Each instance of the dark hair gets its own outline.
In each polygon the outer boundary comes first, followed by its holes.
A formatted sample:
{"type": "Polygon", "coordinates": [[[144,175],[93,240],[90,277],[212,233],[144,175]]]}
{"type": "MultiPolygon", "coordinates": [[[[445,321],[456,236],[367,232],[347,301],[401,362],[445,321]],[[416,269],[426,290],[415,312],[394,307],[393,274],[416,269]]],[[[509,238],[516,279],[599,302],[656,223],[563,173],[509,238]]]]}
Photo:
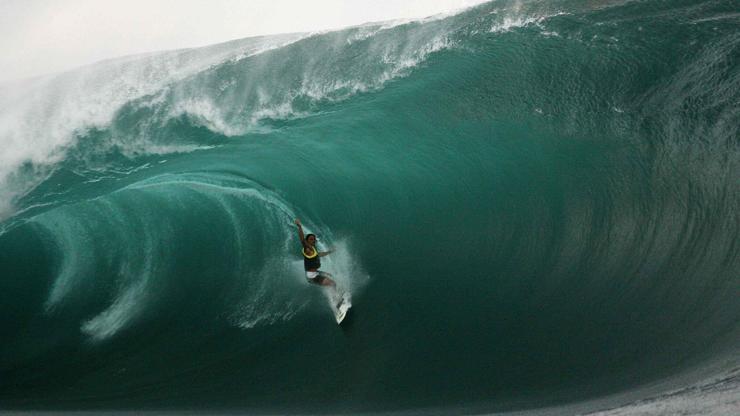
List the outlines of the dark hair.
{"type": "Polygon", "coordinates": [[[305,240],[307,240],[311,237],[314,236],[312,237],[316,238],[315,234],[308,234],[305,236],[305,240]]]}

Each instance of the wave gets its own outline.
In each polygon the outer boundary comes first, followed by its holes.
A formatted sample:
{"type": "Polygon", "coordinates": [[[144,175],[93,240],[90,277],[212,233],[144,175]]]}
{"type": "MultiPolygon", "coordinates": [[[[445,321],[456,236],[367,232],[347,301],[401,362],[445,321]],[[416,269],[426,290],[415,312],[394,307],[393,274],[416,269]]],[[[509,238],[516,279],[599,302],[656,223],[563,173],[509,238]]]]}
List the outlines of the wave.
{"type": "MultiPolygon", "coordinates": [[[[0,136],[9,146],[3,153],[0,187],[5,201],[21,198],[73,150],[99,148],[98,152],[120,151],[128,156],[152,153],[187,150],[187,139],[182,137],[162,137],[158,131],[183,119],[226,136],[236,136],[260,129],[260,120],[307,116],[318,103],[344,100],[359,93],[380,88],[389,80],[402,76],[425,59],[428,54],[449,46],[444,37],[444,30],[428,26],[431,22],[411,30],[395,30],[397,24],[382,23],[323,34],[301,34],[251,38],[202,48],[114,59],[74,71],[22,83],[15,88],[8,87],[2,91],[7,100],[0,101],[0,126],[4,127],[0,136]],[[335,44],[332,49],[316,54],[326,42],[335,44]],[[15,89],[24,91],[21,98],[15,89]]],[[[3,212],[8,216],[10,207],[6,206],[3,212]]]]}
{"type": "Polygon", "coordinates": [[[636,413],[689,397],[721,412],[725,384],[736,397],[740,259],[738,206],[740,68],[735,57],[740,44],[731,2],[550,2],[494,1],[452,14],[418,20],[374,23],[337,31],[244,39],[202,48],[122,58],[0,89],[0,200],[4,201],[0,245],[0,397],[3,408],[25,410],[176,410],[301,413],[409,412],[636,413]],[[337,327],[321,290],[305,283],[293,219],[300,218],[332,254],[322,259],[323,268],[353,294],[353,307],[343,327],[337,327]]]}

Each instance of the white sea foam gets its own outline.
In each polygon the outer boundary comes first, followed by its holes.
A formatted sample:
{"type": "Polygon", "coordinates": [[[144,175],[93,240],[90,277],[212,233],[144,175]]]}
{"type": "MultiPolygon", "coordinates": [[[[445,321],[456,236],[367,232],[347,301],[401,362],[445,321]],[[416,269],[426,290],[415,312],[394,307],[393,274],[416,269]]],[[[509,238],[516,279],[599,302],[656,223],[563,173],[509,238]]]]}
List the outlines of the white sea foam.
{"type": "Polygon", "coordinates": [[[151,296],[148,285],[158,273],[162,272],[160,264],[153,253],[163,253],[164,246],[154,247],[161,241],[167,241],[168,237],[160,226],[156,237],[150,234],[146,228],[133,237],[127,231],[131,224],[124,224],[126,216],[116,205],[109,200],[98,198],[91,203],[96,204],[97,219],[89,217],[89,211],[63,209],[48,212],[34,218],[34,222],[46,228],[54,238],[61,256],[61,267],[53,282],[45,304],[45,313],[52,315],[64,308],[68,302],[85,302],[90,296],[101,295],[97,289],[108,276],[98,276],[96,270],[103,263],[114,261],[120,262],[118,273],[113,277],[118,288],[112,298],[109,306],[81,324],[81,332],[89,336],[90,340],[97,342],[109,338],[135,320],[148,306],[151,296]],[[115,253],[110,252],[111,246],[106,247],[94,242],[89,225],[101,219],[111,229],[111,233],[118,243],[115,253]]]}
{"type": "Polygon", "coordinates": [[[384,83],[392,79],[406,74],[408,70],[417,66],[426,59],[431,54],[449,48],[454,44],[446,37],[436,37],[411,54],[405,54],[398,57],[394,57],[384,56],[384,61],[393,64],[380,78],[380,82],[384,83]]]}
{"type": "Polygon", "coordinates": [[[377,23],[369,23],[354,27],[356,32],[347,38],[347,43],[350,44],[367,39],[383,31],[395,28],[401,26],[413,23],[428,23],[447,18],[461,12],[464,8],[441,13],[419,19],[420,18],[410,18],[398,19],[377,23]]]}
{"type": "Polygon", "coordinates": [[[148,297],[147,285],[148,279],[141,279],[123,290],[117,296],[114,302],[106,309],[91,319],[83,323],[81,327],[81,331],[90,337],[92,341],[98,342],[109,338],[114,335],[132,321],[143,309],[148,297]]]}
{"type": "Polygon", "coordinates": [[[317,101],[321,100],[338,101],[344,100],[356,94],[374,90],[381,88],[389,81],[406,75],[414,68],[427,59],[430,54],[452,47],[453,43],[445,36],[436,36],[412,50],[400,50],[391,49],[377,57],[384,65],[383,69],[371,77],[358,79],[320,79],[304,79],[298,93],[317,101]]]}
{"type": "Polygon", "coordinates": [[[77,221],[47,217],[41,217],[37,221],[51,231],[55,237],[60,252],[65,253],[61,263],[60,270],[52,285],[51,290],[45,304],[46,313],[51,313],[62,304],[64,299],[71,293],[79,289],[85,278],[91,274],[94,266],[92,257],[93,253],[90,241],[86,237],[86,233],[82,224],[77,221]]]}
{"type": "Polygon", "coordinates": [[[375,35],[382,30],[384,30],[383,26],[375,24],[367,24],[369,25],[364,25],[354,28],[354,33],[347,37],[346,42],[348,45],[365,40],[375,35]]]}
{"type": "MultiPolygon", "coordinates": [[[[400,47],[395,38],[389,44],[387,39],[379,40],[377,45],[362,59],[355,61],[347,68],[336,68],[319,59],[302,68],[302,73],[295,74],[297,84],[291,86],[290,79],[271,90],[258,86],[251,86],[257,100],[240,102],[217,102],[216,97],[197,92],[190,95],[179,93],[171,106],[168,117],[173,118],[185,116],[215,132],[231,137],[262,129],[261,122],[268,119],[294,119],[308,116],[310,111],[300,108],[307,100],[314,103],[343,101],[358,94],[381,89],[387,82],[407,75],[427,59],[430,54],[455,46],[445,34],[435,34],[428,37],[420,36],[412,46],[400,47]],[[382,66],[377,66],[377,62],[382,62],[382,66]]],[[[386,28],[382,27],[366,33],[370,38],[386,28]]],[[[227,82],[218,88],[230,89],[236,85],[227,82]]],[[[350,35],[350,40],[357,35],[350,35]]]]}
{"type": "Polygon", "coordinates": [[[559,36],[558,32],[549,31],[545,31],[542,23],[548,19],[557,16],[564,15],[567,13],[561,12],[539,16],[525,16],[515,13],[512,15],[504,16],[502,21],[493,25],[489,31],[493,33],[503,33],[511,31],[515,29],[533,25],[543,30],[542,33],[546,36],[559,36]]]}
{"type": "Polygon", "coordinates": [[[292,34],[280,35],[263,39],[266,41],[257,48],[254,48],[243,50],[230,58],[229,59],[230,62],[236,62],[243,59],[270,51],[285,47],[309,36],[309,33],[296,33],[292,34]]]}
{"type": "Polygon", "coordinates": [[[536,24],[540,23],[544,19],[541,17],[523,17],[519,16],[513,17],[505,16],[502,22],[496,24],[491,27],[490,32],[497,33],[501,33],[510,31],[515,28],[525,27],[532,24],[536,24]]]}
{"type": "Polygon", "coordinates": [[[241,125],[227,121],[221,108],[208,97],[200,97],[188,97],[180,100],[171,107],[169,117],[174,118],[186,114],[195,122],[208,128],[209,130],[216,131],[226,136],[234,136],[242,134],[246,131],[246,126],[241,125]]]}
{"type": "Polygon", "coordinates": [[[363,269],[361,265],[357,262],[356,257],[352,255],[351,245],[348,239],[341,239],[333,242],[329,236],[331,247],[325,247],[322,249],[332,249],[333,251],[330,255],[322,258],[322,269],[324,269],[332,275],[340,291],[348,291],[353,294],[359,293],[369,281],[370,277],[363,269]]]}

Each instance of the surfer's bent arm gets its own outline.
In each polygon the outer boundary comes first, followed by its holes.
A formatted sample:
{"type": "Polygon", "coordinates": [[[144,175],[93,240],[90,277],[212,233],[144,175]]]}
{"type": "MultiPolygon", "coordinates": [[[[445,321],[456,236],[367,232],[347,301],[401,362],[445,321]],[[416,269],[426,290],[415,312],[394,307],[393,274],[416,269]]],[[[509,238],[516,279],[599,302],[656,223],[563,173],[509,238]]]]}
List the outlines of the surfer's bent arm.
{"type": "Polygon", "coordinates": [[[304,232],[303,231],[302,226],[299,219],[296,219],[295,222],[296,226],[297,224],[299,239],[300,237],[301,244],[305,246],[306,245],[305,240],[304,232]]]}

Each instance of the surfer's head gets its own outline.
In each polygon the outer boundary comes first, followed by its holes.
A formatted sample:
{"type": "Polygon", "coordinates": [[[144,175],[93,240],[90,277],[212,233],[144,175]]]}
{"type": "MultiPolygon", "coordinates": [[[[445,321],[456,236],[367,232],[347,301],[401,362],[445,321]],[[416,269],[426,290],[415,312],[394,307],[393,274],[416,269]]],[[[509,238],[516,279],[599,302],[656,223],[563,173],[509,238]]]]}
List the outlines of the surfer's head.
{"type": "Polygon", "coordinates": [[[306,242],[307,242],[312,246],[314,246],[317,240],[316,236],[313,234],[307,234],[305,238],[306,242]]]}

